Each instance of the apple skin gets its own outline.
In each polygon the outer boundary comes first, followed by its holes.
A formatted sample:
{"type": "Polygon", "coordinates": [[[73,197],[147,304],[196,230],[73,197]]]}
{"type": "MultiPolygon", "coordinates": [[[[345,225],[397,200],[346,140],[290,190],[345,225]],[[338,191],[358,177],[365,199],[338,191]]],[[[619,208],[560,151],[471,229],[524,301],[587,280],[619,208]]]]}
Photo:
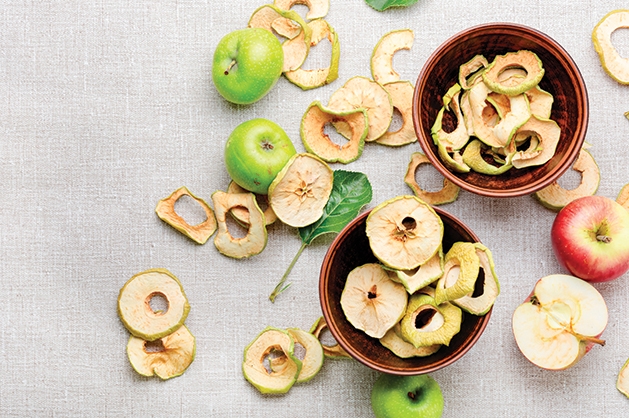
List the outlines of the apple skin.
{"type": "Polygon", "coordinates": [[[246,28],[231,32],[223,37],[219,42],[215,50],[213,58],[212,77],[214,84],[219,93],[228,101],[237,104],[250,104],[256,102],[266,95],[277,82],[282,73],[284,55],[281,43],[271,32],[260,28],[246,28]]]}
{"type": "Polygon", "coordinates": [[[258,194],[266,195],[269,186],[279,172],[296,152],[294,145],[284,130],[274,122],[263,118],[257,118],[242,123],[236,127],[227,140],[225,148],[224,157],[226,168],[232,180],[245,189],[258,194]]]}
{"type": "Polygon", "coordinates": [[[442,416],[444,407],[443,395],[439,385],[433,378],[428,375],[401,376],[388,374],[381,374],[373,385],[371,396],[371,405],[376,418],[409,418],[413,417],[432,418],[438,418],[442,416]]]}
{"type": "Polygon", "coordinates": [[[629,211],[613,200],[606,197],[593,195],[580,198],[573,201],[560,210],[553,223],[551,230],[551,237],[552,247],[556,257],[560,264],[573,275],[590,282],[603,282],[613,280],[621,276],[629,270],[629,211]],[[608,237],[609,242],[605,242],[601,237],[608,237]]]}

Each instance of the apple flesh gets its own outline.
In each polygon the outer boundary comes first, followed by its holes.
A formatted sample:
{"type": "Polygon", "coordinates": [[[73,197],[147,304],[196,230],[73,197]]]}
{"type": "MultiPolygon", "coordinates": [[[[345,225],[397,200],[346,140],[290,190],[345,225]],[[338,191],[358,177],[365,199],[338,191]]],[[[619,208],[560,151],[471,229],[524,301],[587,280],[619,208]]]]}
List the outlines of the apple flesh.
{"type": "Polygon", "coordinates": [[[518,348],[529,361],[541,368],[551,370],[562,370],[573,366],[596,344],[605,345],[600,337],[608,322],[608,310],[602,295],[588,282],[573,276],[561,274],[555,274],[544,277],[537,282],[533,291],[526,301],[517,307],[512,318],[512,329],[518,348]]]}
{"type": "Polygon", "coordinates": [[[246,190],[262,195],[266,195],[270,184],[292,156],[296,153],[294,145],[283,129],[274,122],[263,118],[257,118],[242,123],[236,127],[227,140],[224,155],[224,159],[227,171],[233,181],[246,190]]]}
{"type": "Polygon", "coordinates": [[[602,282],[616,279],[629,270],[629,211],[615,201],[606,197],[593,195],[577,199],[569,203],[557,214],[551,229],[551,241],[556,258],[563,267],[573,275],[591,282],[602,282]]]}
{"type": "Polygon", "coordinates": [[[276,83],[281,75],[284,59],[284,54],[280,41],[269,31],[259,28],[245,28],[229,33],[219,41],[213,56],[212,77],[215,86],[219,93],[227,100],[236,104],[250,104],[259,100],[267,94],[276,83]]]}
{"type": "Polygon", "coordinates": [[[381,374],[373,385],[371,396],[371,405],[376,418],[410,418],[414,417],[431,418],[438,418],[442,416],[444,405],[443,395],[439,385],[433,378],[426,374],[422,375],[403,376],[387,374],[381,374]]]}

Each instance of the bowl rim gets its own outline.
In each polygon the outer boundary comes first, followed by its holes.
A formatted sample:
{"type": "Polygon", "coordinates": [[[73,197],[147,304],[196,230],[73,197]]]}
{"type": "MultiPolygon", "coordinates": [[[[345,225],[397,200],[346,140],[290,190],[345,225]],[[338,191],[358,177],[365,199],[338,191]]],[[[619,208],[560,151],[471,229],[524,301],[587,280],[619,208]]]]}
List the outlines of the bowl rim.
{"type": "MultiPolygon", "coordinates": [[[[347,224],[335,238],[327,250],[321,265],[319,284],[319,298],[323,316],[327,324],[328,329],[338,344],[356,361],[374,370],[384,373],[405,376],[418,375],[430,373],[450,365],[460,359],[473,347],[483,334],[489,322],[493,310],[493,306],[485,315],[481,316],[475,333],[468,338],[464,346],[439,363],[429,366],[409,368],[400,368],[384,367],[373,363],[369,359],[359,355],[352,349],[347,339],[340,332],[331,316],[331,303],[326,296],[325,298],[332,256],[334,258],[334,250],[346,236],[359,226],[372,210],[368,210],[359,215],[347,224]]],[[[431,206],[439,216],[447,218],[467,233],[474,242],[482,243],[477,235],[464,223],[457,217],[438,207],[431,206]]]]}
{"type": "MultiPolygon", "coordinates": [[[[508,22],[490,22],[472,26],[462,30],[449,37],[438,46],[426,59],[417,79],[413,96],[413,124],[421,148],[434,167],[447,179],[463,189],[478,195],[494,198],[506,198],[530,195],[548,186],[553,182],[559,179],[572,165],[576,159],[584,143],[589,123],[589,98],[586,84],[579,68],[572,57],[565,48],[549,35],[535,28],[518,23],[508,22]],[[437,156],[430,150],[425,149],[426,144],[432,143],[432,138],[427,138],[424,134],[426,130],[419,115],[418,109],[424,88],[427,83],[426,73],[436,59],[452,44],[463,38],[476,33],[483,34],[496,29],[512,30],[535,35],[551,46],[553,50],[560,54],[561,60],[570,68],[583,99],[582,114],[582,124],[576,128],[575,136],[571,139],[576,145],[563,159],[563,163],[558,165],[557,168],[533,186],[526,185],[510,189],[492,189],[468,183],[449,170],[437,156]]],[[[429,132],[431,127],[427,127],[429,132]]]]}

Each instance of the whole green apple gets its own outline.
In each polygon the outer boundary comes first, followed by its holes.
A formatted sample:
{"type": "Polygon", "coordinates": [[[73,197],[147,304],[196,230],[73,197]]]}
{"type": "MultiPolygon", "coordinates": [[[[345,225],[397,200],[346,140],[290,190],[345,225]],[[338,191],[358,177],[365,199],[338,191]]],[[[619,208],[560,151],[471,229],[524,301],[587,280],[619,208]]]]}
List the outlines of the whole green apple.
{"type": "Polygon", "coordinates": [[[212,72],[213,81],[219,93],[228,101],[238,104],[250,104],[259,100],[269,92],[282,74],[284,55],[281,43],[271,32],[260,28],[246,28],[231,32],[222,38],[219,42],[214,53],[212,72]]]}
{"type": "Polygon", "coordinates": [[[267,194],[269,186],[279,172],[296,152],[294,145],[284,130],[277,124],[267,119],[257,118],[242,123],[236,127],[227,140],[224,156],[226,168],[232,180],[245,189],[258,194],[267,194]]]}
{"type": "Polygon", "coordinates": [[[442,416],[444,405],[443,395],[439,385],[433,378],[428,375],[401,376],[386,374],[382,374],[376,381],[372,389],[371,398],[372,408],[376,418],[409,418],[413,417],[432,418],[438,418],[442,416]]]}

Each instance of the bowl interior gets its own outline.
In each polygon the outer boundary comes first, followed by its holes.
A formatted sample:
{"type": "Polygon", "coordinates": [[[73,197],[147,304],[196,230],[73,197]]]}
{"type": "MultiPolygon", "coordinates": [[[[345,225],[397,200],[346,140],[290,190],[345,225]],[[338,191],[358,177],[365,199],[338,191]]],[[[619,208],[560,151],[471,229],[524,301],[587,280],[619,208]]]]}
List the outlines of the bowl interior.
{"type": "MultiPolygon", "coordinates": [[[[490,319],[491,311],[484,316],[476,316],[464,313],[460,332],[452,340],[448,347],[442,346],[436,354],[425,357],[418,357],[405,359],[398,357],[385,347],[376,339],[355,328],[348,322],[340,305],[340,298],[349,272],[360,265],[377,261],[370,248],[365,229],[365,222],[368,212],[354,219],[336,238],[330,247],[323,261],[320,277],[320,299],[323,313],[329,329],[336,340],[354,359],[376,370],[387,373],[401,375],[414,375],[428,373],[451,364],[465,354],[479,338],[490,319]]],[[[434,208],[442,219],[444,226],[443,248],[445,253],[456,241],[480,242],[474,233],[454,217],[438,208],[434,208]]]]}
{"type": "MultiPolygon", "coordinates": [[[[586,87],[578,68],[566,51],[550,37],[532,28],[515,24],[499,23],[476,26],[457,34],[442,44],[428,59],[418,77],[413,103],[413,119],[419,143],[429,159],[443,175],[464,189],[477,194],[493,197],[513,197],[532,193],[545,187],[558,178],[569,168],[578,155],[585,137],[588,121],[588,101],[586,87]],[[459,66],[481,53],[490,63],[495,56],[522,49],[532,50],[541,60],[546,73],[538,86],[554,95],[551,118],[561,126],[561,137],[554,157],[542,166],[509,170],[505,174],[494,176],[477,173],[455,173],[441,162],[431,136],[431,128],[442,105],[442,96],[458,79],[459,66]]],[[[444,117],[444,129],[448,131],[454,129],[455,119],[444,117]]]]}

